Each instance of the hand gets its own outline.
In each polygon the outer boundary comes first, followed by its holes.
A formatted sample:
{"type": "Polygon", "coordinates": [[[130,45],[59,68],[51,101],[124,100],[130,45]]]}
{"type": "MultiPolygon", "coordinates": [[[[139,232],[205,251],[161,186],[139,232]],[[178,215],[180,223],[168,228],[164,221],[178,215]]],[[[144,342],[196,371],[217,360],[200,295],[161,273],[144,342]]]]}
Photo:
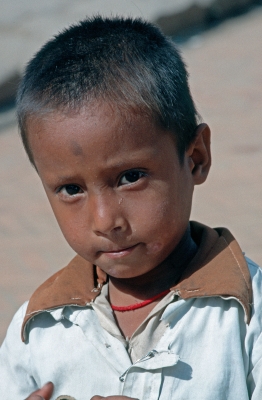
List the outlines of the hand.
{"type": "Polygon", "coordinates": [[[50,400],[53,392],[54,386],[52,382],[48,382],[40,389],[34,392],[28,397],[24,400],[50,400]]]}
{"type": "Polygon", "coordinates": [[[104,400],[102,399],[109,400],[140,400],[138,399],[132,398],[124,396],[118,396],[120,395],[115,396],[112,396],[104,397],[96,395],[97,396],[93,396],[90,400],[104,400]]]}

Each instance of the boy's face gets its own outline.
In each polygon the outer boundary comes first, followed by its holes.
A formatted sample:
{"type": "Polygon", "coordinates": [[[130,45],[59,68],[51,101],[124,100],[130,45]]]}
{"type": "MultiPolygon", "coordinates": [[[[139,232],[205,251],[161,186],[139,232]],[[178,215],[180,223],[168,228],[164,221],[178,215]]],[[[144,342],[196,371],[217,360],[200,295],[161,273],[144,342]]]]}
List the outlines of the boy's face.
{"type": "Polygon", "coordinates": [[[63,233],[70,246],[80,255],[112,276],[120,278],[134,277],[147,273],[163,261],[177,245],[185,232],[189,219],[194,182],[193,161],[186,152],[184,165],[180,165],[174,139],[170,134],[163,131],[144,116],[130,113],[128,120],[104,103],[100,103],[71,116],[67,116],[57,113],[40,118],[35,118],[28,122],[28,136],[37,169],[58,222],[63,233]]]}

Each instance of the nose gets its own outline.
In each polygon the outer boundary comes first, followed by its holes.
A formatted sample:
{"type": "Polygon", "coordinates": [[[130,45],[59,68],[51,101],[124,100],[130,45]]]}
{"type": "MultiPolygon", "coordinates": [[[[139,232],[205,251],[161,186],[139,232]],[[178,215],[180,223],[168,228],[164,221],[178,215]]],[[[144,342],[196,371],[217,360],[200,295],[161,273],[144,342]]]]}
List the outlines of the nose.
{"type": "Polygon", "coordinates": [[[96,235],[101,236],[106,236],[118,233],[122,233],[126,231],[128,226],[128,223],[124,215],[124,212],[122,204],[122,199],[111,191],[106,191],[106,189],[103,193],[95,194],[90,194],[89,199],[89,211],[91,218],[92,228],[96,235]]]}

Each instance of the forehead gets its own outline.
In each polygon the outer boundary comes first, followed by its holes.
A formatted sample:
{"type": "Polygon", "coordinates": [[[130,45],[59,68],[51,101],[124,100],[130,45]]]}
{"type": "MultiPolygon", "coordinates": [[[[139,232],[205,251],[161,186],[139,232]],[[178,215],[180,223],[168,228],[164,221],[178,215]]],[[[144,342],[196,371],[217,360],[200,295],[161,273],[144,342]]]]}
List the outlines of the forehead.
{"type": "MultiPolygon", "coordinates": [[[[113,129],[117,132],[125,131],[128,135],[130,129],[135,132],[141,125],[151,129],[155,126],[154,119],[145,113],[136,111],[130,108],[123,110],[113,105],[103,102],[94,102],[90,105],[77,110],[54,110],[41,113],[41,114],[36,113],[26,119],[26,126],[29,140],[35,137],[40,137],[41,133],[47,136],[50,131],[52,131],[52,135],[50,135],[49,140],[53,135],[71,134],[73,142],[76,135],[77,131],[86,131],[86,134],[90,134],[96,129],[98,125],[105,128],[113,129]]],[[[106,141],[108,131],[107,129],[103,129],[103,137],[106,141]]]]}
{"type": "Polygon", "coordinates": [[[162,128],[158,127],[154,120],[145,114],[129,110],[124,112],[119,108],[106,103],[97,102],[88,107],[83,108],[78,112],[70,112],[68,113],[55,111],[41,116],[35,116],[30,118],[27,124],[28,139],[34,158],[49,149],[58,147],[59,151],[68,150],[75,156],[82,156],[87,148],[96,150],[98,158],[100,153],[105,157],[111,153],[117,152],[119,157],[125,157],[127,152],[140,149],[143,151],[147,148],[151,147],[151,151],[156,151],[166,137],[172,135],[165,132],[162,128]]]}

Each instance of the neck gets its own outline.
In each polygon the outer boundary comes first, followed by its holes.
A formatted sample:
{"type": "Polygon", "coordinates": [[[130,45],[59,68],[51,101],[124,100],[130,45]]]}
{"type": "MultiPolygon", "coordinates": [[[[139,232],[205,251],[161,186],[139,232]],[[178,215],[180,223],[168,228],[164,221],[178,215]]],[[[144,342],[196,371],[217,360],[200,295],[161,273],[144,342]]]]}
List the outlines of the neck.
{"type": "Polygon", "coordinates": [[[135,300],[145,300],[158,294],[168,289],[177,283],[183,272],[197,251],[197,247],[191,236],[189,224],[187,229],[181,240],[174,250],[162,263],[152,270],[145,274],[137,277],[125,279],[117,279],[109,276],[109,288],[110,298],[113,304],[120,304],[131,303],[135,300]]]}

